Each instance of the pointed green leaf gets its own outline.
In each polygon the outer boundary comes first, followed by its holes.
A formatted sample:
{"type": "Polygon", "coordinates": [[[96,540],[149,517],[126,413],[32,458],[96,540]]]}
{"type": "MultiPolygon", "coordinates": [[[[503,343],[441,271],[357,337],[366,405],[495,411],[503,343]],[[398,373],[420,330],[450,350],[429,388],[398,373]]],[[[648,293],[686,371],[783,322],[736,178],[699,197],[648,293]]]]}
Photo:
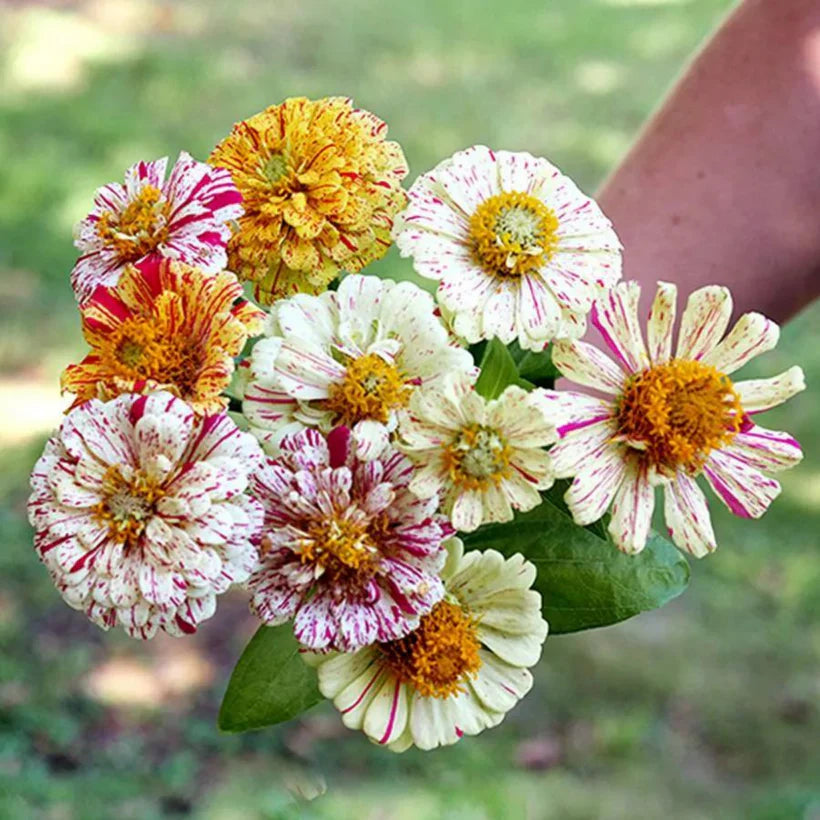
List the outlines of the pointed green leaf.
{"type": "Polygon", "coordinates": [[[522,350],[516,341],[509,345],[509,352],[516,364],[519,376],[537,386],[542,387],[552,388],[555,380],[561,375],[552,362],[551,351],[551,346],[539,351],[522,350]]]}
{"type": "Polygon", "coordinates": [[[536,565],[538,573],[534,586],[542,595],[543,612],[554,635],[609,625],[663,605],[684,591],[688,583],[689,569],[687,561],[668,540],[652,532],[643,552],[635,556],[625,555],[617,549],[606,534],[606,527],[600,522],[585,528],[574,524],[561,498],[567,484],[563,483],[544,494],[544,502],[533,510],[519,515],[510,523],[488,525],[464,538],[466,548],[494,549],[508,556],[520,552],[536,565]]]}
{"type": "Polygon", "coordinates": [[[261,728],[286,721],[305,711],[323,699],[318,689],[315,671],[299,657],[299,645],[293,635],[292,623],[274,627],[261,626],[246,647],[233,671],[219,712],[218,725],[223,732],[240,732],[261,728]]]}
{"type": "Polygon", "coordinates": [[[484,348],[480,366],[480,374],[476,382],[475,389],[483,397],[489,400],[497,398],[509,385],[515,384],[526,389],[531,389],[532,385],[525,381],[520,379],[516,365],[506,346],[499,339],[491,339],[484,348]]]}

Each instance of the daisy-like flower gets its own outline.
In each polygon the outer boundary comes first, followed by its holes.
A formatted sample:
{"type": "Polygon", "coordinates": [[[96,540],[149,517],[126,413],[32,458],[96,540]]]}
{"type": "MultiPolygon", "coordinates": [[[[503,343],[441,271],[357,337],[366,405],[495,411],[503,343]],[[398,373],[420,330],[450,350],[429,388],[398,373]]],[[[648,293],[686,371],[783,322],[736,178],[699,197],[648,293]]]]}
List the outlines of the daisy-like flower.
{"type": "Polygon", "coordinates": [[[167,260],[152,258],[126,268],[115,287],[99,287],[91,300],[81,307],[83,333],[92,351],[78,364],[70,365],[62,374],[62,389],[77,394],[75,406],[92,397],[108,400],[123,393],[146,393],[161,389],[169,391],[188,402],[198,414],[216,413],[223,409],[228,401],[220,396],[234,372],[234,357],[239,355],[248,337],[261,331],[265,314],[244,298],[242,287],[232,273],[204,274],[201,270],[167,260]]]}
{"type": "Polygon", "coordinates": [[[184,402],[166,392],[148,396],[124,395],[104,404],[95,398],[69,413],[32,471],[29,519],[35,530],[35,547],[65,601],[104,629],[120,624],[132,637],[149,639],[160,629],[175,636],[190,633],[215,612],[216,597],[232,584],[246,580],[257,561],[256,540],[262,524],[262,506],[244,493],[250,474],[261,461],[261,450],[253,437],[240,431],[225,414],[198,419],[184,402]]]}
{"type": "Polygon", "coordinates": [[[350,446],[350,430],[339,426],[326,437],[310,428],[282,440],[280,458],[268,461],[254,478],[253,491],[266,508],[259,566],[248,582],[252,611],[268,625],[280,624],[294,617],[294,633],[299,642],[310,649],[351,651],[374,642],[401,638],[418,624],[418,619],[442,598],[443,588],[438,574],[446,558],[443,543],[453,532],[444,518],[436,513],[438,499],[419,500],[407,489],[413,467],[398,451],[387,452],[380,460],[358,461],[350,446]]]}
{"type": "Polygon", "coordinates": [[[480,145],[456,154],[416,180],[409,191],[410,206],[397,218],[393,236],[402,256],[412,256],[417,273],[440,282],[436,296],[443,310],[452,320],[454,331],[470,343],[497,337],[506,344],[516,339],[522,348],[540,350],[554,338],[581,336],[585,328],[585,317],[598,293],[621,278],[621,245],[611,225],[596,204],[546,160],[524,153],[496,152],[480,145]]]}
{"type": "Polygon", "coordinates": [[[229,136],[216,146],[209,159],[210,164],[228,169],[242,194],[245,214],[239,221],[239,229],[229,245],[230,267],[243,279],[255,281],[257,299],[267,304],[296,292],[320,293],[343,270],[353,273],[384,254],[389,247],[393,216],[407,201],[400,182],[409,172],[399,144],[385,140],[387,125],[371,113],[354,108],[348,98],[334,97],[313,101],[302,98],[289,99],[235,125],[229,136]]]}
{"type": "Polygon", "coordinates": [[[339,424],[352,428],[359,458],[377,457],[397,425],[397,411],[406,405],[416,387],[435,380],[447,372],[473,372],[474,366],[470,353],[454,344],[437,315],[432,297],[410,282],[399,283],[370,276],[353,275],[344,278],[337,291],[314,296],[301,294],[273,305],[264,339],[255,344],[251,361],[251,373],[244,392],[243,410],[252,431],[274,455],[278,441],[284,434],[308,425],[326,432],[339,424]]]}
{"type": "Polygon", "coordinates": [[[600,518],[611,505],[610,533],[620,549],[633,554],[644,548],[654,507],[655,485],[663,485],[665,519],[674,543],[699,558],[717,548],[706,499],[695,478],[701,475],[734,514],[755,519],[763,514],[780,491],[779,482],[765,475],[792,467],[803,458],[799,445],[790,435],[758,426],[752,417],[787,400],[805,387],[802,370],[796,366],[773,378],[733,382],[729,376],[754,357],[775,347],[779,334],[778,326],[758,313],[745,313],[723,339],[732,313],[731,295],[725,287],[709,286],[691,293],[686,306],[674,355],[672,343],[676,306],[676,287],[660,282],[648,320],[646,345],[638,320],[639,285],[634,282],[620,283],[598,301],[591,317],[616,361],[586,342],[567,340],[556,342],[552,360],[567,379],[605,394],[605,399],[574,392],[546,391],[544,410],[557,427],[561,440],[549,451],[557,478],[575,476],[565,498],[577,524],[586,525],[600,518]]]}
{"type": "Polygon", "coordinates": [[[400,421],[401,448],[417,465],[418,469],[410,484],[411,490],[421,497],[442,496],[442,507],[458,531],[473,531],[483,523],[510,521],[513,517],[513,509],[530,510],[541,502],[539,491],[550,487],[554,481],[548,453],[543,448],[556,440],[556,430],[545,418],[541,389],[530,393],[516,386],[510,386],[495,400],[487,401],[474,391],[474,378],[464,374],[452,374],[439,384],[416,391],[400,421]]]}
{"type": "Polygon", "coordinates": [[[354,653],[305,656],[305,660],[317,668],[320,692],[335,703],[347,728],[362,730],[372,740],[400,753],[413,745],[425,750],[456,743],[463,735],[475,735],[500,723],[504,717],[531,688],[532,678],[528,668],[538,663],[549,626],[541,616],[541,596],[530,588],[537,574],[534,566],[519,554],[507,559],[494,550],[464,552],[459,538],[448,542],[448,560],[442,574],[447,593],[405,638],[371,645],[354,653]]]}
{"type": "Polygon", "coordinates": [[[89,299],[97,287],[115,285],[126,265],[151,257],[174,259],[209,272],[215,272],[227,267],[226,245],[232,233],[227,222],[237,219],[242,213],[241,197],[228,172],[197,161],[182,151],[166,182],[167,157],[151,162],[137,162],[126,171],[125,184],[113,183],[101,187],[96,193],[92,211],[75,229],[75,245],[82,252],[71,274],[72,285],[81,305],[89,299]]]}

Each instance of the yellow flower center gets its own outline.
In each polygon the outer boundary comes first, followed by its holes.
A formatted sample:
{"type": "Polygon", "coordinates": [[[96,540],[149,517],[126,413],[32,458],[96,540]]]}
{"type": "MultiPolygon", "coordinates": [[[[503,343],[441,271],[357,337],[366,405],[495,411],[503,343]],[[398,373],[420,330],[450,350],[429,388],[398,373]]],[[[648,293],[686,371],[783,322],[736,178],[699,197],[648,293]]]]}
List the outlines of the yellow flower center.
{"type": "Polygon", "coordinates": [[[378,645],[379,650],[390,669],[400,681],[409,685],[424,697],[446,698],[464,690],[464,684],[467,678],[474,677],[482,664],[479,653],[480,645],[476,632],[477,620],[469,615],[459,604],[441,600],[429,613],[421,618],[418,628],[403,638],[378,645]]]}
{"type": "Polygon", "coordinates": [[[136,261],[152,251],[168,238],[167,223],[171,204],[162,200],[162,192],[154,186],[146,185],[122,213],[104,212],[100,217],[96,227],[97,232],[105,244],[113,248],[123,261],[136,261]]]}
{"type": "Polygon", "coordinates": [[[183,398],[194,390],[203,363],[204,349],[199,340],[172,338],[165,327],[153,317],[140,316],[127,319],[113,331],[100,350],[100,359],[110,373],[125,380],[152,379],[160,384],[176,387],[183,398]]]}
{"type": "Polygon", "coordinates": [[[262,167],[262,172],[265,178],[276,188],[281,187],[281,183],[289,174],[289,168],[288,163],[284,155],[280,153],[272,153],[265,162],[262,167]]]}
{"type": "Polygon", "coordinates": [[[353,360],[349,363],[343,380],[331,386],[329,398],[325,402],[326,408],[335,414],[336,423],[351,426],[361,420],[370,419],[385,423],[389,420],[390,412],[406,405],[409,400],[411,389],[404,381],[395,365],[389,363],[377,354],[368,354],[353,360]]]}
{"type": "Polygon", "coordinates": [[[518,276],[526,274],[540,267],[551,258],[558,245],[558,220],[553,210],[538,199],[528,194],[519,192],[505,192],[491,197],[478,206],[470,219],[469,234],[474,256],[488,274],[503,276],[518,276]]]}
{"type": "Polygon", "coordinates": [[[728,444],[740,429],[743,413],[739,398],[729,378],[710,366],[693,360],[673,360],[667,363],[654,366],[632,378],[619,401],[618,410],[619,435],[634,447],[645,451],[651,463],[666,472],[681,468],[692,474],[699,471],[711,450],[728,444]]]}
{"type": "Polygon", "coordinates": [[[129,477],[125,477],[119,465],[110,465],[107,470],[103,479],[102,493],[104,497],[94,508],[94,516],[100,523],[107,523],[110,537],[130,548],[136,546],[150,519],[155,513],[156,502],[164,496],[164,491],[157,482],[145,476],[139,470],[129,477]]]}
{"type": "Polygon", "coordinates": [[[310,540],[303,545],[301,552],[302,563],[313,563],[323,568],[340,569],[344,567],[354,570],[366,570],[378,552],[370,531],[370,520],[357,521],[334,516],[328,521],[317,522],[309,526],[308,533],[310,540]]]}
{"type": "Polygon", "coordinates": [[[492,483],[500,483],[510,472],[510,449],[504,437],[495,429],[477,424],[473,424],[463,428],[452,442],[444,448],[443,455],[445,467],[453,484],[465,489],[484,489],[492,483]]]}

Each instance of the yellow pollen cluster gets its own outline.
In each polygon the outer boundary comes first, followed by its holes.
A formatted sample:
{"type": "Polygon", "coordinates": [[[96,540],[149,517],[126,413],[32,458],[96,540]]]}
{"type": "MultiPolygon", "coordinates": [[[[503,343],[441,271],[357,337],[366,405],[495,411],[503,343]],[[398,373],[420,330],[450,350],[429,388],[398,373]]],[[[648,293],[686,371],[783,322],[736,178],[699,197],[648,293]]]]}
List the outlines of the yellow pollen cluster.
{"type": "Polygon", "coordinates": [[[400,681],[409,685],[424,697],[446,698],[464,690],[464,683],[470,677],[474,677],[482,664],[479,653],[480,645],[476,632],[477,620],[469,615],[459,604],[441,601],[426,615],[421,618],[418,628],[403,638],[378,645],[379,650],[391,670],[400,681]]]}
{"type": "Polygon", "coordinates": [[[469,235],[474,256],[488,274],[502,276],[521,276],[539,268],[549,260],[558,246],[558,220],[553,210],[535,197],[521,192],[505,192],[491,197],[478,206],[470,218],[469,235]]]}
{"type": "Polygon", "coordinates": [[[694,360],[673,360],[667,363],[654,366],[634,377],[628,384],[619,402],[618,419],[620,437],[645,452],[651,463],[662,471],[672,471],[681,468],[693,475],[699,471],[711,450],[726,445],[739,432],[743,417],[743,410],[738,396],[729,378],[710,366],[694,360]]]}
{"type": "Polygon", "coordinates": [[[100,348],[100,357],[111,373],[124,380],[152,379],[161,384],[174,385],[183,396],[191,393],[202,366],[205,350],[195,339],[175,339],[169,336],[162,325],[151,316],[139,316],[127,319],[117,328],[100,348]]]}
{"type": "Polygon", "coordinates": [[[122,261],[128,262],[136,261],[152,251],[168,238],[167,224],[170,206],[167,201],[162,201],[162,192],[154,186],[146,185],[122,213],[104,212],[100,217],[96,227],[97,232],[104,243],[114,249],[122,261]]]}
{"type": "Polygon", "coordinates": [[[334,517],[328,521],[313,523],[308,530],[309,540],[303,546],[301,552],[302,563],[313,563],[325,569],[336,569],[345,568],[364,571],[368,569],[378,551],[369,531],[369,522],[354,521],[346,518],[334,517]]]}
{"type": "Polygon", "coordinates": [[[107,470],[103,479],[103,493],[104,499],[95,505],[93,513],[97,520],[108,525],[110,537],[129,548],[135,547],[155,510],[155,505],[164,494],[164,490],[154,481],[138,472],[126,478],[118,465],[110,465],[107,470]]]}
{"type": "Polygon", "coordinates": [[[334,413],[336,423],[351,426],[361,420],[369,419],[385,423],[389,420],[391,410],[396,410],[406,405],[409,400],[411,389],[403,380],[396,366],[387,362],[378,354],[367,354],[349,362],[343,381],[331,386],[329,398],[325,402],[325,407],[334,413]]]}
{"type": "Polygon", "coordinates": [[[510,448],[498,431],[492,428],[476,424],[472,424],[463,428],[451,444],[445,447],[443,453],[444,465],[452,483],[459,487],[472,490],[483,489],[493,483],[499,484],[509,473],[510,448]]]}

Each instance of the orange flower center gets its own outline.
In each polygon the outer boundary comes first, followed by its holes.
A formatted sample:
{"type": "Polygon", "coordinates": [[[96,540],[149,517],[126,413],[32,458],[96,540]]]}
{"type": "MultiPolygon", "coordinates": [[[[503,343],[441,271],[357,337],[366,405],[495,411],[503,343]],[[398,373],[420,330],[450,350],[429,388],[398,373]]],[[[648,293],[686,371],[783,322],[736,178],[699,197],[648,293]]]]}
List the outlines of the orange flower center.
{"type": "Polygon", "coordinates": [[[693,360],[673,360],[667,363],[654,366],[632,378],[619,401],[618,410],[619,435],[632,446],[644,451],[652,464],[666,472],[681,468],[694,475],[701,468],[711,450],[725,445],[739,432],[743,417],[742,405],[730,379],[711,366],[693,360]]]}
{"type": "Polygon", "coordinates": [[[117,465],[110,465],[105,474],[102,491],[104,498],[94,507],[94,515],[97,520],[108,525],[110,537],[130,548],[136,546],[150,519],[155,513],[156,502],[164,496],[164,491],[155,480],[149,478],[138,471],[132,472],[117,465]]]}
{"type": "Polygon", "coordinates": [[[123,261],[136,261],[152,251],[169,237],[167,225],[170,209],[170,203],[163,200],[161,191],[154,186],[146,185],[121,213],[104,212],[100,217],[96,227],[98,234],[106,245],[112,247],[123,261]]]}
{"type": "Polygon", "coordinates": [[[139,316],[127,319],[113,331],[100,350],[100,359],[114,376],[127,380],[151,379],[160,384],[175,387],[182,397],[193,393],[203,362],[204,350],[202,341],[189,338],[172,338],[165,327],[154,317],[139,316]]]}
{"type": "Polygon", "coordinates": [[[409,685],[424,697],[446,698],[464,690],[464,684],[467,678],[474,677],[483,663],[479,654],[480,644],[476,632],[477,621],[460,604],[441,601],[433,607],[430,613],[421,618],[418,628],[403,638],[390,642],[378,644],[378,648],[390,669],[400,681],[409,685]]]}
{"type": "Polygon", "coordinates": [[[488,274],[502,276],[521,276],[539,268],[551,258],[558,245],[558,220],[553,210],[535,197],[521,192],[505,192],[491,197],[479,205],[470,218],[469,235],[475,259],[488,274]]]}
{"type": "Polygon", "coordinates": [[[453,484],[464,489],[484,489],[492,483],[499,484],[510,472],[510,449],[504,437],[496,429],[476,424],[463,427],[452,442],[443,449],[444,465],[453,484]]]}
{"type": "Polygon", "coordinates": [[[378,354],[367,354],[351,361],[348,365],[343,380],[331,386],[329,398],[325,402],[326,408],[335,414],[336,423],[351,426],[361,420],[370,419],[385,423],[389,420],[390,412],[406,405],[409,399],[411,389],[403,380],[396,366],[387,362],[378,354]]]}
{"type": "Polygon", "coordinates": [[[302,546],[301,557],[303,563],[311,562],[323,568],[339,569],[343,567],[354,570],[365,570],[379,552],[370,533],[370,520],[356,521],[347,518],[334,516],[330,520],[313,523],[308,529],[309,541],[302,546]]]}

